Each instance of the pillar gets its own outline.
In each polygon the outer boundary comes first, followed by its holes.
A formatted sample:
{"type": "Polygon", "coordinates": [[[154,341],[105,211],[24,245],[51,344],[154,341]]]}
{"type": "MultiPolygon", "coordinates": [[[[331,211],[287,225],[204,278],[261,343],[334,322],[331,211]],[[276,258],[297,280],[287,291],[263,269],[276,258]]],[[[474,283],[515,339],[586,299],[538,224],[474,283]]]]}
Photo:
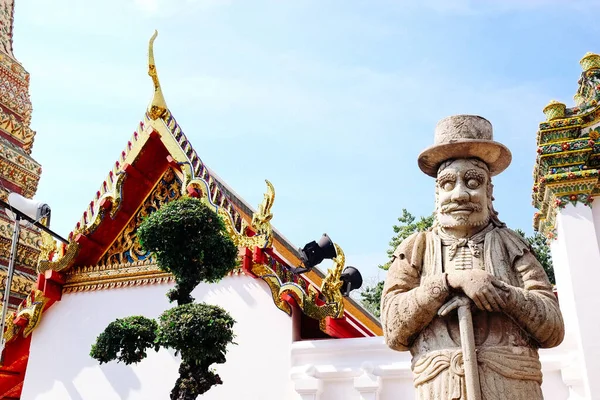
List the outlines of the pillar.
{"type": "Polygon", "coordinates": [[[572,353],[572,362],[567,362],[563,371],[563,378],[571,390],[570,399],[584,398],[600,400],[600,331],[597,324],[600,319],[600,251],[597,238],[596,220],[600,221],[600,203],[595,205],[595,209],[580,203],[572,204],[570,203],[556,213],[556,230],[557,238],[550,243],[553,258],[560,305],[565,322],[566,330],[565,341],[562,345],[572,353]]]}

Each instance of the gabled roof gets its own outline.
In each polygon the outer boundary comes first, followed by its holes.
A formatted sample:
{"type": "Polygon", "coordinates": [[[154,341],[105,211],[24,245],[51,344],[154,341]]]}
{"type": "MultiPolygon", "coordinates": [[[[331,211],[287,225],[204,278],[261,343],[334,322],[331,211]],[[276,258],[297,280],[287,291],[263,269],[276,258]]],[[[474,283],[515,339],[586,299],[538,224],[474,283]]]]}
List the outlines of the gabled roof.
{"type": "MultiPolygon", "coordinates": [[[[55,291],[58,284],[62,293],[94,290],[133,285],[151,284],[170,280],[172,276],[159,270],[152,260],[151,255],[141,250],[135,239],[135,232],[143,217],[165,203],[186,194],[203,200],[224,218],[229,231],[240,250],[243,265],[233,274],[245,274],[265,281],[270,288],[275,306],[290,314],[293,307],[299,308],[308,327],[312,320],[323,337],[354,337],[383,335],[379,322],[350,298],[343,298],[339,289],[341,285],[340,276],[344,262],[343,253],[339,247],[334,266],[326,275],[315,268],[302,276],[290,273],[289,266],[301,265],[299,254],[294,245],[270,226],[270,210],[273,205],[274,189],[269,182],[265,201],[257,211],[250,206],[203,163],[166,104],[157,76],[152,51],[153,35],[149,50],[149,74],[153,79],[155,91],[153,99],[145,115],[69,237],[71,243],[56,250],[53,261],[40,262],[38,269],[40,275],[34,300],[29,299],[30,309],[37,299],[51,299],[38,306],[39,313],[25,312],[13,314],[10,326],[11,332],[8,354],[29,347],[23,345],[32,329],[38,324],[43,310],[61,298],[55,291]]],[[[0,383],[0,398],[5,389],[0,383]]]]}

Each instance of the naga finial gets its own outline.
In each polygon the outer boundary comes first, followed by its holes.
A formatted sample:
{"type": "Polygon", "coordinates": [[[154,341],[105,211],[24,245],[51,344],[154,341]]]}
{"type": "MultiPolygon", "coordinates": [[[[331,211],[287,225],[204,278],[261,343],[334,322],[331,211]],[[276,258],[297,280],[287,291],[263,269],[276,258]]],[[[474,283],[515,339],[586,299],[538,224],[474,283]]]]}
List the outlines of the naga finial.
{"type": "Polygon", "coordinates": [[[261,235],[265,238],[266,247],[270,247],[272,243],[272,228],[270,222],[273,217],[271,210],[275,197],[275,191],[273,185],[267,180],[265,180],[267,187],[267,191],[264,195],[263,202],[258,206],[258,211],[253,214],[251,225],[254,229],[257,235],[261,235]]]}
{"type": "Polygon", "coordinates": [[[154,94],[151,102],[148,108],[148,113],[151,119],[155,120],[162,117],[165,113],[167,109],[166,101],[165,101],[159,81],[154,59],[153,48],[154,41],[158,35],[158,31],[156,29],[149,42],[148,57],[148,74],[152,79],[154,86],[154,94]]]}

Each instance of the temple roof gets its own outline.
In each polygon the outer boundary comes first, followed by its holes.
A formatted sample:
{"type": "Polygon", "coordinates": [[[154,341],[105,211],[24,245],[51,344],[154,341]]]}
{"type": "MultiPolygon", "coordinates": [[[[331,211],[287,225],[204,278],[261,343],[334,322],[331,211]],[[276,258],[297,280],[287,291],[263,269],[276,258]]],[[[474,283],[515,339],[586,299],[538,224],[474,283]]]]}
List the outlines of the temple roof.
{"type": "MultiPolygon", "coordinates": [[[[134,221],[153,207],[152,197],[162,190],[158,198],[164,197],[165,186],[171,190],[190,191],[190,187],[198,188],[208,203],[226,219],[233,235],[245,235],[254,230],[252,222],[256,210],[248,204],[230,187],[204,164],[166,104],[158,78],[157,69],[154,60],[153,47],[156,31],[149,43],[149,74],[153,81],[154,93],[143,120],[139,124],[122,152],[86,209],[69,238],[80,245],[80,249],[70,264],[73,268],[67,274],[65,289],[69,291],[97,289],[99,273],[91,273],[95,265],[105,270],[111,265],[119,265],[123,268],[143,268],[144,281],[154,272],[159,280],[164,278],[156,268],[152,271],[142,266],[151,264],[148,255],[140,254],[140,250],[131,248],[137,226],[134,221]],[[88,281],[74,275],[85,270],[90,277],[88,281]]],[[[301,262],[298,249],[280,233],[273,228],[273,253],[268,255],[278,281],[270,281],[271,289],[284,291],[286,283],[297,285],[307,291],[310,286],[317,291],[328,277],[316,268],[302,276],[292,276],[287,266],[299,266],[301,262]]],[[[382,335],[381,329],[378,321],[350,298],[344,298],[342,308],[365,335],[382,335]]],[[[289,312],[289,306],[282,303],[279,292],[274,293],[274,302],[284,311],[289,312]]]]}
{"type": "MultiPolygon", "coordinates": [[[[11,379],[0,382],[0,395],[19,396],[28,358],[30,334],[40,322],[44,311],[61,298],[62,293],[99,290],[128,286],[153,284],[172,280],[172,276],[158,269],[150,254],[141,250],[135,234],[143,218],[163,204],[185,195],[199,198],[214,209],[223,218],[230,234],[240,249],[241,265],[232,275],[243,274],[264,281],[269,287],[275,306],[290,315],[293,307],[301,310],[301,325],[307,325],[307,338],[381,336],[382,332],[379,321],[350,298],[342,297],[340,276],[344,265],[343,251],[336,244],[337,254],[333,267],[325,274],[315,268],[302,275],[292,274],[288,267],[302,265],[295,246],[269,224],[275,192],[273,187],[268,181],[265,201],[256,210],[245,202],[237,193],[203,163],[166,104],[158,78],[152,46],[156,33],[149,43],[149,72],[154,84],[153,98],[143,118],[69,236],[70,244],[54,247],[54,242],[43,235],[42,255],[46,258],[38,264],[38,277],[27,297],[7,320],[5,362],[0,370],[11,374],[11,379]]],[[[19,274],[14,281],[18,284],[32,279],[19,274]]]]}

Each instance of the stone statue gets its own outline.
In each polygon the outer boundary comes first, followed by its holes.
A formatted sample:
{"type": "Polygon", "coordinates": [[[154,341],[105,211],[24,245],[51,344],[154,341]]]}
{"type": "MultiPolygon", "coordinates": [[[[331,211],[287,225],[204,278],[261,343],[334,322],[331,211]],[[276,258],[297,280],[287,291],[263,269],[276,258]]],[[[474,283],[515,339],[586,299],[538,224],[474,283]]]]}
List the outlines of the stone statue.
{"type": "Polygon", "coordinates": [[[421,170],[436,179],[436,219],[430,231],[416,233],[405,239],[395,251],[382,294],[381,315],[386,342],[392,349],[400,351],[410,350],[417,398],[434,400],[519,399],[534,400],[543,398],[541,389],[542,375],[537,349],[558,346],[564,337],[564,326],[558,303],[546,274],[525,240],[499,220],[493,205],[491,177],[507,168],[511,160],[511,152],[503,145],[493,140],[491,122],[478,116],[460,115],[446,118],[438,123],[435,133],[435,145],[422,152],[418,160],[421,170]]]}

